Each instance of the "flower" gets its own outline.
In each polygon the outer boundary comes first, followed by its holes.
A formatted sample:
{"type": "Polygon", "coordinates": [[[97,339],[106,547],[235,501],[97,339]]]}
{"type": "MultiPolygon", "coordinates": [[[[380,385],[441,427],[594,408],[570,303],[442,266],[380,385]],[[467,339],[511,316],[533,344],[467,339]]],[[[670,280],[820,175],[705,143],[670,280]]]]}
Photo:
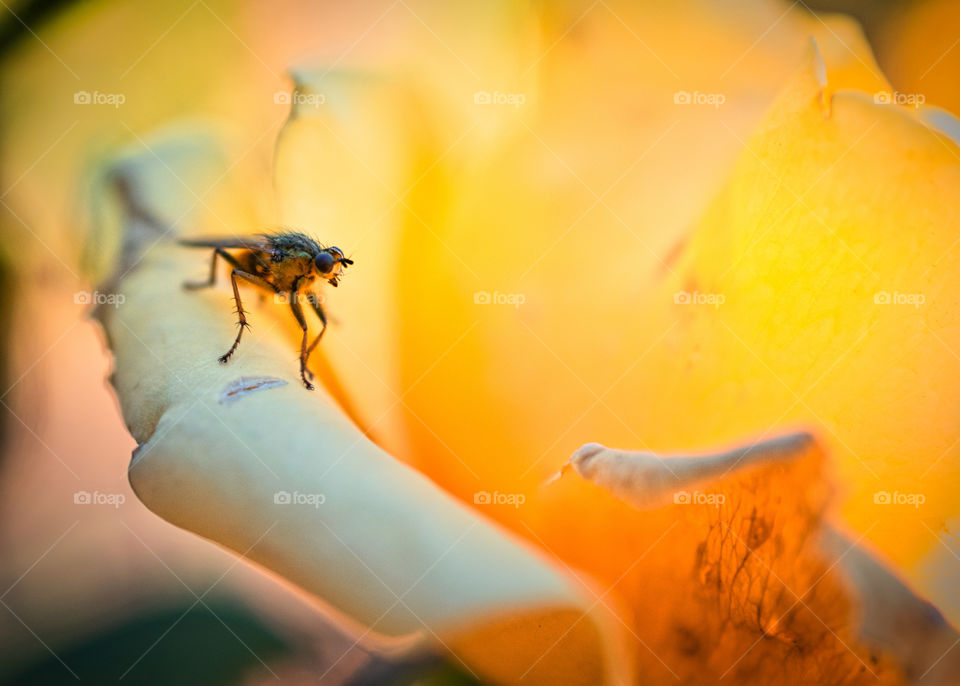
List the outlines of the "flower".
{"type": "MultiPolygon", "coordinates": [[[[116,386],[129,428],[141,444],[130,477],[142,501],[167,519],[249,556],[377,630],[401,634],[421,624],[468,667],[497,682],[616,681],[640,674],[653,683],[733,677],[758,683],[845,674],[869,683],[934,663],[887,640],[874,664],[853,621],[855,610],[876,605],[848,559],[890,575],[857,545],[868,540],[919,592],[948,603],[956,588],[937,587],[924,570],[959,504],[949,490],[958,472],[952,410],[958,397],[952,228],[958,215],[956,119],[887,83],[855,25],[841,18],[816,18],[777,3],[746,4],[736,16],[705,1],[658,7],[603,3],[538,6],[493,3],[472,11],[401,3],[382,39],[316,67],[296,66],[293,89],[256,101],[248,118],[291,108],[275,149],[275,199],[262,168],[235,155],[241,192],[218,187],[222,170],[208,150],[197,158],[136,138],[149,152],[112,162],[112,173],[146,189],[157,221],[192,231],[219,223],[191,209],[194,199],[157,181],[166,166],[185,185],[214,181],[199,203],[231,233],[262,230],[251,216],[308,230],[346,249],[357,263],[329,306],[335,322],[320,351],[318,376],[363,432],[417,471],[391,461],[322,399],[310,405],[299,388],[283,384],[276,331],[244,344],[252,353],[226,370],[197,366],[228,326],[213,317],[216,295],[171,294],[169,286],[191,259],[161,243],[118,272],[126,306],[101,313],[117,358],[116,386]],[[741,460],[751,450],[723,454],[725,471],[707,473],[715,458],[692,457],[695,476],[662,505],[652,501],[648,465],[669,470],[670,460],[587,445],[574,455],[574,472],[546,484],[576,446],[592,441],[661,453],[758,442],[797,426],[817,436],[782,459],[741,460]],[[240,400],[192,413],[197,397],[248,368],[240,400]]],[[[214,92],[196,96],[244,120],[249,92],[223,77],[214,92]]],[[[146,81],[110,101],[148,122],[167,119],[165,109],[136,104],[146,81]]],[[[950,646],[953,627],[932,623],[918,626],[950,646]]],[[[278,55],[287,43],[268,35],[253,46],[278,55]]],[[[910,608],[926,608],[908,589],[894,584],[910,608]]],[[[290,36],[309,44],[311,24],[305,21],[290,36]]],[[[85,91],[74,96],[77,107],[101,102],[85,91]]]]}
{"type": "MultiPolygon", "coordinates": [[[[660,15],[619,6],[585,14],[569,39],[549,47],[527,75],[519,58],[485,88],[503,101],[475,104],[472,83],[448,65],[385,80],[350,73],[296,72],[297,89],[325,89],[340,109],[296,108],[279,144],[277,169],[283,221],[296,225],[324,225],[372,266],[343,304],[353,320],[327,352],[352,386],[366,424],[385,445],[469,503],[479,490],[525,493],[525,507],[484,510],[522,535],[571,552],[560,557],[610,582],[624,569],[608,552],[638,521],[615,510],[574,532],[566,517],[544,505],[539,485],[565,460],[571,446],[590,440],[661,451],[720,445],[802,425],[819,430],[833,460],[841,519],[892,559],[922,591],[943,598],[918,565],[940,547],[935,534],[959,509],[949,490],[958,473],[952,412],[959,388],[951,294],[958,271],[951,255],[958,145],[948,137],[950,114],[903,100],[881,73],[858,29],[849,20],[788,16],[773,40],[750,47],[736,31],[707,30],[704,7],[695,21],[685,9],[660,15]],[[874,494],[881,490],[928,494],[923,510],[910,515],[875,507],[874,494]],[[687,62],[687,44],[703,39],[718,56],[708,64],[687,62]],[[760,121],[756,115],[776,91],[776,100],[760,121]],[[522,105],[506,102],[510,93],[525,95],[522,105]]],[[[597,507],[587,496],[556,507],[583,513],[597,507]]],[[[518,54],[527,57],[530,35],[519,31],[518,54]]]]}

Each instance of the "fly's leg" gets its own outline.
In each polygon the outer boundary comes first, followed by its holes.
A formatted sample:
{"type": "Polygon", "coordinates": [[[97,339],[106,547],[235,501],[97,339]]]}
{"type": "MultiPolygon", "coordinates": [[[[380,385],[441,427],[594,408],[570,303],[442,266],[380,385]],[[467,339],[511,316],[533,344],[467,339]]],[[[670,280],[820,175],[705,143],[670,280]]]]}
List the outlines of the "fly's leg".
{"type": "MultiPolygon", "coordinates": [[[[322,325],[321,331],[307,349],[306,354],[307,360],[320,341],[327,327],[327,320],[319,298],[315,293],[311,292],[306,295],[311,305],[322,325]]],[[[312,380],[315,375],[309,369],[305,370],[312,380]]]]}
{"type": "Polygon", "coordinates": [[[300,375],[303,383],[307,390],[314,390],[314,386],[307,380],[306,373],[306,362],[308,355],[307,347],[308,335],[308,329],[299,298],[298,289],[300,280],[298,279],[291,292],[291,299],[290,303],[291,309],[296,319],[302,330],[302,338],[300,356],[300,375]]]}
{"type": "Polygon", "coordinates": [[[212,255],[208,280],[206,281],[190,281],[182,283],[184,288],[190,290],[194,290],[214,286],[216,275],[216,264],[218,255],[235,269],[240,269],[241,265],[233,256],[221,248],[216,248],[212,255]]]}
{"type": "Polygon", "coordinates": [[[276,292],[274,285],[259,276],[235,268],[231,273],[231,279],[236,305],[236,311],[238,315],[238,332],[235,340],[230,350],[219,358],[220,364],[226,364],[239,345],[244,328],[249,328],[245,312],[242,305],[237,282],[238,277],[246,280],[251,283],[267,290],[272,290],[276,292]]]}

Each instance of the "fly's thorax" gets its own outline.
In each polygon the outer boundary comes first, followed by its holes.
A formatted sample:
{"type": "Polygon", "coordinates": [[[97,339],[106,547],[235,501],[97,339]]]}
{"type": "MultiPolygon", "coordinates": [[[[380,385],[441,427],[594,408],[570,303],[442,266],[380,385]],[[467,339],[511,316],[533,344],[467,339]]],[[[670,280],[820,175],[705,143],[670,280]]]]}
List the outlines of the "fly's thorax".
{"type": "Polygon", "coordinates": [[[281,261],[272,264],[271,269],[274,284],[283,291],[291,291],[299,279],[301,284],[312,281],[315,277],[312,259],[308,257],[287,257],[281,261]]]}

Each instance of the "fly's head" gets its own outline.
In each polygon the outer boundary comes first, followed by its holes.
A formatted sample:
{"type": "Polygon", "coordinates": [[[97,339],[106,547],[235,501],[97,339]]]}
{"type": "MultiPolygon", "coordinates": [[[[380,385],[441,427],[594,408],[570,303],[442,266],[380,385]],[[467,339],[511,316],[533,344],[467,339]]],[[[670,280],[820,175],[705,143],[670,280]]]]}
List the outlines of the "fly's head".
{"type": "Polygon", "coordinates": [[[335,245],[325,249],[318,254],[314,260],[315,268],[318,275],[322,278],[326,279],[332,286],[337,287],[341,276],[346,266],[352,265],[354,261],[345,257],[343,252],[335,245]]]}

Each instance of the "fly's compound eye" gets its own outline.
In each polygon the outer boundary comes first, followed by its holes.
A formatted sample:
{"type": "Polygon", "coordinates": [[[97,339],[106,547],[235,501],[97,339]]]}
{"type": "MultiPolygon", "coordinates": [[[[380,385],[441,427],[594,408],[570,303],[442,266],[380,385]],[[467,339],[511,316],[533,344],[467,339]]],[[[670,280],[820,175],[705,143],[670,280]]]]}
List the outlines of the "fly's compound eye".
{"type": "Polygon", "coordinates": [[[325,274],[331,272],[336,264],[336,260],[332,255],[327,252],[320,252],[315,259],[315,264],[317,269],[321,274],[325,274]]]}

